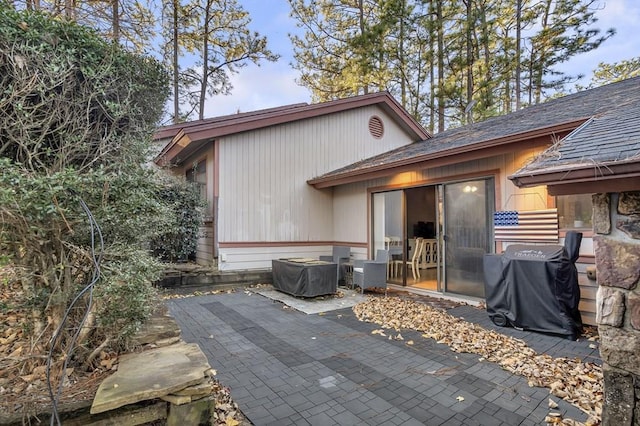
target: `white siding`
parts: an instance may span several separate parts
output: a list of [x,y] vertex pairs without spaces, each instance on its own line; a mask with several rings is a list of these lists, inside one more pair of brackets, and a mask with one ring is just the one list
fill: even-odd
[[[243,269],[266,266],[276,251],[281,258],[288,252],[280,247],[264,248],[271,242],[285,243],[347,241],[343,236],[337,236],[334,229],[333,189],[317,190],[305,182],[309,179],[411,142],[406,135],[377,105],[335,114],[246,132],[219,139],[219,152],[218,240],[221,244],[219,264],[221,269]],[[369,134],[368,121],[373,114],[381,117],[385,130],[382,139],[375,139]],[[331,248],[319,249],[315,247],[307,251],[320,254],[330,254]],[[224,247],[236,243],[254,243],[257,247]],[[291,244],[291,253],[297,253],[300,249]]]
[[219,270],[270,269],[272,265],[271,260],[273,259],[299,257],[308,258],[317,258],[321,255],[326,255],[331,253],[332,247],[329,245],[321,245],[311,246],[270,246],[222,248],[220,252],[219,265]]

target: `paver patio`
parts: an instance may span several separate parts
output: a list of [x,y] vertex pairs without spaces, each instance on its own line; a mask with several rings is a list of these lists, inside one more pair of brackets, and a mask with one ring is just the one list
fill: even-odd
[[[525,379],[505,371],[496,364],[480,360],[477,355],[453,352],[446,346],[421,337],[419,332],[402,331],[405,341],[390,340],[370,333],[379,325],[357,321],[350,307],[319,314],[308,315],[252,292],[231,293],[169,300],[167,305],[180,326],[184,341],[198,343],[218,375],[220,382],[231,389],[231,394],[246,417],[255,425],[483,425],[541,425],[549,412],[549,389],[529,387]],[[547,335],[499,327],[501,332],[523,339],[534,349],[558,357],[577,357],[590,362],[599,362],[598,353],[587,341],[575,342]],[[447,311],[453,315],[496,329],[482,310],[469,306],[460,306]],[[560,406],[552,411],[561,412],[563,417],[585,422],[587,416],[577,408],[557,398],[553,398]],[[414,340],[414,346],[405,344],[408,339]]]

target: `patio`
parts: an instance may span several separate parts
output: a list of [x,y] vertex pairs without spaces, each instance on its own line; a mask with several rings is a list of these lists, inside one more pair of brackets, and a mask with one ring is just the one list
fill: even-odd
[[[248,419],[255,424],[337,424],[517,425],[540,425],[550,413],[584,422],[588,416],[576,407],[549,394],[549,389],[529,386],[525,378],[508,372],[495,363],[480,359],[479,355],[453,352],[449,347],[422,336],[418,331],[402,330],[402,340],[380,336],[380,325],[358,321],[351,307],[307,315],[281,302],[248,291],[171,300],[167,303],[188,342],[198,342],[223,385],[230,387],[232,396]],[[509,329],[498,329],[502,333],[512,335],[523,340],[537,352],[557,357],[579,357],[585,361],[599,362],[597,346],[588,340],[572,341],[551,336]],[[489,329],[494,328],[484,311],[473,307],[440,301],[450,314],[479,324]],[[558,408],[549,407],[550,396]]]

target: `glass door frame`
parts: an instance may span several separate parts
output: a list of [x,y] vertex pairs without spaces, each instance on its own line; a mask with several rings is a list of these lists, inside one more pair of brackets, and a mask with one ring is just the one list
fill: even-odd
[[[485,253],[495,253],[495,242],[492,223],[493,223],[493,214],[496,208],[495,204],[496,198],[496,176],[479,176],[449,182],[445,182],[439,185],[439,202],[442,202],[439,213],[442,221],[440,225],[441,237],[440,255],[442,260],[440,264],[442,275],[438,282],[442,285],[441,292],[459,295],[466,297],[484,297],[484,287],[481,288],[483,296],[452,291],[449,287],[449,279],[447,271],[453,266],[453,259],[448,257],[452,254],[447,245],[452,243],[450,236],[447,233],[447,209],[453,210],[452,206],[448,206],[446,195],[448,186],[461,185],[467,183],[472,184],[482,181],[484,188],[484,195],[482,199],[484,206],[485,217],[484,223],[486,227],[483,232],[486,239],[484,246]],[[482,268],[482,259],[474,259],[478,265]],[[476,250],[480,248],[471,247]]]
[[[370,257],[375,256],[376,250],[385,248],[384,239],[387,236],[385,224],[380,222],[380,216],[382,216],[382,220],[386,222],[385,218],[387,198],[384,198],[385,194],[396,193],[400,196],[399,204],[400,208],[400,212],[394,212],[400,214],[400,221],[399,225],[401,229],[399,233],[401,249],[400,258],[396,259],[403,269],[402,272],[397,274],[400,278],[399,283],[397,279],[393,282],[389,276],[388,282],[405,287],[412,287],[407,282],[408,270],[407,263],[409,259],[408,238],[409,234],[408,225],[408,213],[407,191],[414,189],[422,189],[431,188],[434,194],[435,201],[433,206],[434,222],[434,230],[435,234],[433,238],[437,240],[436,292],[441,292],[442,284],[440,280],[442,264],[441,249],[440,209],[438,197],[439,191],[437,184],[429,184],[427,185],[419,185],[388,189],[371,192],[371,221],[372,225],[370,231],[371,250]],[[382,231],[385,235],[381,237],[376,234]],[[383,204],[376,200],[384,200]]]
[[[495,187],[499,176],[492,173],[474,176],[466,176],[460,179],[445,180],[438,182],[433,182],[385,189],[381,188],[371,192],[371,221],[370,237],[372,242],[371,246],[372,256],[378,248],[384,248],[376,246],[375,233],[377,216],[375,212],[376,207],[375,198],[381,194],[392,192],[398,192],[401,196],[402,240],[403,244],[401,260],[405,268],[408,260],[407,239],[407,208],[406,191],[411,189],[433,187],[435,191],[435,237],[437,241],[438,256],[436,271],[436,293],[448,293],[446,270],[447,261],[446,257],[447,243],[445,239],[446,211],[447,207],[445,201],[445,187],[449,185],[475,181],[484,181],[484,185],[487,191],[485,195],[485,205],[487,217],[486,223],[487,247],[489,253],[495,253],[495,242],[492,224],[492,218],[495,211],[499,188]],[[405,287],[411,287],[407,283],[406,271],[402,275],[401,282],[396,284]]]

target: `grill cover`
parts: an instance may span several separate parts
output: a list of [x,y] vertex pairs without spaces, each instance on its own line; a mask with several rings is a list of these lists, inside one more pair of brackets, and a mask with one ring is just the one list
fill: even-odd
[[[491,319],[498,326],[512,326],[528,330],[550,333],[563,336],[575,340],[582,330],[581,316],[578,308],[580,293],[576,268],[574,263],[577,258],[582,234],[577,238],[570,234],[567,239],[566,247],[554,245],[538,246],[517,244],[509,246],[502,255],[484,255],[485,292],[487,311]],[[567,250],[573,250],[570,255]]]

